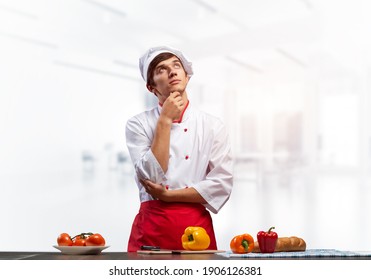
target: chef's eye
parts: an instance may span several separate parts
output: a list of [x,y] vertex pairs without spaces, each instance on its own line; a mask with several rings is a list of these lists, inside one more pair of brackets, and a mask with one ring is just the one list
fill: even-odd
[[175,63],[174,66],[176,68],[180,68],[181,67],[180,63]]
[[163,67],[159,67],[157,70],[158,73],[163,73],[165,70],[165,68]]

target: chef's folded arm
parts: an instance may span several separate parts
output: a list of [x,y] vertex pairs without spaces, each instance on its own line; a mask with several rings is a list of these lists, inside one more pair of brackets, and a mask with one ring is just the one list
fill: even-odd
[[[204,179],[188,186],[195,189],[198,193],[207,202],[203,205],[213,213],[217,213],[229,199],[232,190],[233,182],[233,164],[231,154],[231,149],[228,137],[224,127],[215,132],[216,134],[212,143],[210,158],[207,173]],[[139,125],[134,123],[128,123],[126,130],[127,145],[129,149],[131,158],[134,163],[137,179],[149,180],[155,183],[166,185],[167,177],[151,150],[151,142],[149,137],[141,130]]]
[[206,206],[210,211],[214,213],[218,213],[219,211],[228,200],[230,196],[231,191],[233,182],[232,175],[227,172],[224,174],[218,173],[217,177],[213,176],[217,173],[212,171],[206,178],[206,179],[198,183],[193,186],[207,202]]
[[167,179],[165,174],[159,163],[149,147],[148,149],[144,154],[141,159],[135,162],[135,169],[138,179],[147,180],[149,180],[155,183],[159,184],[163,184]]
[[212,213],[217,213],[229,199],[233,185],[233,163],[230,143],[224,126],[218,132],[216,137],[214,139],[208,171],[205,179],[193,186],[207,202],[206,206]]
[[151,142],[149,138],[140,126],[140,124],[132,120],[127,123],[126,130],[126,140],[129,151],[135,170],[138,179],[149,180],[155,183],[161,184],[167,180],[166,176],[156,158],[152,152],[151,147]]

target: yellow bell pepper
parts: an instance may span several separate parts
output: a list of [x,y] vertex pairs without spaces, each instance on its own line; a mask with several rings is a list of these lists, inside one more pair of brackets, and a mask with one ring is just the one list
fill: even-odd
[[186,228],[183,235],[182,236],[182,245],[185,250],[204,250],[208,248],[210,244],[210,238],[205,229],[201,227],[195,227],[191,226]]

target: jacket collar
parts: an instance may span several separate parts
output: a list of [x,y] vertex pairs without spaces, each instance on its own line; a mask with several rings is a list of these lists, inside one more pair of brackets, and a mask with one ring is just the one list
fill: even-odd
[[[190,115],[191,108],[189,100],[188,100],[182,113],[180,117],[181,118],[172,122],[174,123],[180,123],[186,120]],[[162,108],[162,104],[158,103],[157,109],[158,107],[158,113],[161,114]]]

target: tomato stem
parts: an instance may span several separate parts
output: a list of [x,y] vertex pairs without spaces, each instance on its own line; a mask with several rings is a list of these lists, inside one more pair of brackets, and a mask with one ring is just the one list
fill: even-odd
[[70,239],[74,240],[75,238],[80,236],[82,239],[86,239],[86,236],[89,236],[94,234],[91,232],[87,232],[89,233],[81,233],[77,235]]

